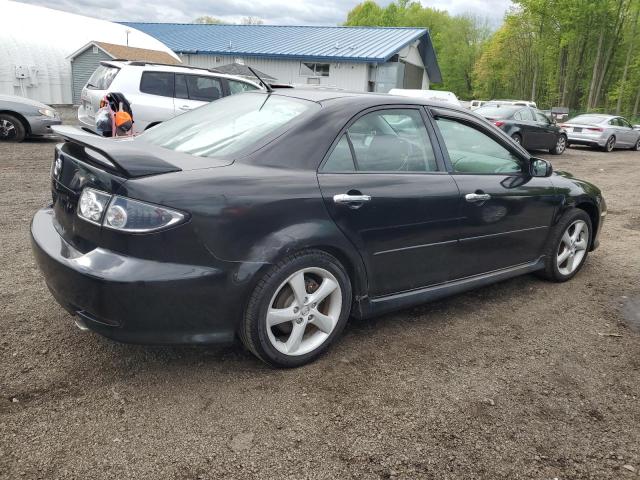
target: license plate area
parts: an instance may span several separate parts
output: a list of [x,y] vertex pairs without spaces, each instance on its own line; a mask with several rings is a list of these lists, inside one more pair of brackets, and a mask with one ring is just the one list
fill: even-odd
[[573,130],[574,133],[581,133],[583,129],[579,127],[574,127]]

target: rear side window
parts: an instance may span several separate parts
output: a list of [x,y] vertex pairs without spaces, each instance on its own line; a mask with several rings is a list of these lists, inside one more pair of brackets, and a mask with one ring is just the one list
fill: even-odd
[[[390,109],[377,111],[366,114],[353,123],[338,143],[323,167],[323,171],[342,172],[356,170],[360,172],[428,172],[437,171],[437,165],[429,137],[420,112],[416,110],[402,109]],[[356,157],[352,157],[350,145]]]
[[221,98],[222,94],[222,88],[220,80],[213,77],[190,75],[185,76],[190,100],[203,101],[209,102]]
[[119,68],[105,65],[100,65],[94,72],[91,76],[87,83],[86,87],[89,89],[104,90],[108,89],[111,84],[113,80],[119,72]]
[[539,122],[549,124],[550,122],[550,121],[547,116],[542,113],[538,111],[535,112],[536,118],[536,120]]
[[174,97],[174,74],[167,72],[143,72],[140,85],[140,91],[148,94],[169,97]]
[[243,82],[231,80],[228,80],[229,89],[231,95],[235,94],[240,93],[247,91],[255,90],[258,88],[251,84]]

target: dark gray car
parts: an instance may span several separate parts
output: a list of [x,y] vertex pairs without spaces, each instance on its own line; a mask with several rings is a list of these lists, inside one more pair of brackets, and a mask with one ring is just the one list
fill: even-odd
[[62,122],[58,113],[56,110],[40,102],[26,98],[12,95],[0,95],[0,141],[5,141],[20,142],[27,137],[47,136],[53,134],[51,126],[56,125],[60,125]]

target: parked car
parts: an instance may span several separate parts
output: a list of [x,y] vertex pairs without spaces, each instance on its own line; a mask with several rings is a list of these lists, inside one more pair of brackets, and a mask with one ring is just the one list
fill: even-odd
[[568,145],[587,145],[593,147],[597,147],[607,152],[611,152],[616,148],[629,148],[640,152],[640,129],[636,129],[624,118],[620,116],[593,114],[584,114],[570,119],[561,125],[567,132],[568,140]]
[[484,105],[506,105],[525,106],[534,108],[538,108],[537,107],[536,103],[532,101],[520,100],[491,100],[484,103]]
[[486,103],[486,101],[478,100],[471,100],[469,109],[474,110],[482,106]]
[[460,101],[454,93],[449,91],[412,89],[406,89],[394,88],[389,91],[389,94],[408,97],[416,97],[425,100],[437,101],[449,103],[453,105],[461,107],[462,105]]
[[78,110],[78,121],[86,128],[95,131],[95,115],[100,107],[102,100],[108,92],[122,92],[131,104],[134,121],[134,133],[139,133],[162,122],[212,101],[233,94],[261,88],[258,84],[242,78],[213,72],[202,69],[183,66],[165,65],[133,61],[103,61],[89,79],[81,94],[81,104]]
[[52,134],[51,126],[60,125],[62,122],[57,111],[51,107],[43,103],[23,97],[12,95],[0,95],[0,141],[13,142],[20,142],[29,137],[34,137],[47,136]]
[[69,126],[56,129],[67,141],[57,146],[51,171],[53,204],[36,213],[30,226],[35,257],[53,296],[86,328],[118,341],[141,343],[208,343],[232,341],[237,335],[251,352],[269,364],[293,368],[315,359],[337,338],[350,315],[364,319],[531,272],[557,283],[571,279],[597,244],[607,209],[599,188],[563,173],[553,174],[550,162],[533,157],[481,117],[451,105],[406,97],[289,88],[245,93],[228,97],[166,122],[130,140],[105,139]]
[[534,108],[512,105],[496,105],[486,104],[473,112],[484,117],[511,137],[513,141],[521,145],[528,150],[544,149],[555,155],[560,155],[565,151],[567,143],[567,133],[540,111]]

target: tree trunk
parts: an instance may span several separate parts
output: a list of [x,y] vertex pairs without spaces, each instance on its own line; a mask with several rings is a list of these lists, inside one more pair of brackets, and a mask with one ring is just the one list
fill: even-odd
[[590,85],[588,98],[587,103],[587,111],[591,110],[598,76],[598,67],[599,67],[602,48],[604,37],[605,29],[603,23],[599,37],[597,50],[593,68],[592,77]]
[[593,100],[593,107],[597,106],[600,98],[602,89],[604,82],[605,74],[608,72],[612,57],[614,56],[614,47],[617,46],[620,40],[620,36],[626,15],[627,11],[625,10],[621,16],[622,7],[624,2],[623,0],[619,0],[618,8],[616,14],[616,21],[614,29],[615,33],[607,49],[606,55],[604,57],[604,61],[598,80]]
[[621,112],[622,102],[626,80],[633,50],[638,21],[638,18],[640,14],[640,7],[636,13],[633,25],[626,58],[621,81],[616,108],[616,114],[620,115]]
[[635,101],[633,113],[633,117],[635,117],[639,114],[638,113],[640,106],[640,88],[639,86]]

